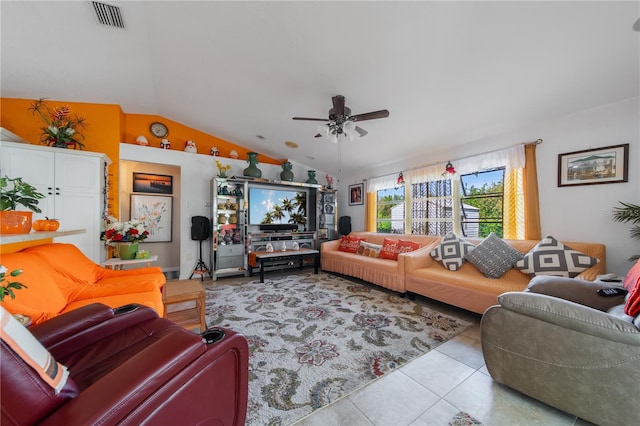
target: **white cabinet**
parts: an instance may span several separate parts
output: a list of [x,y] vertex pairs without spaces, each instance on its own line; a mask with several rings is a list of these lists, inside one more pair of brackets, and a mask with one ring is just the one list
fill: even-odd
[[66,237],[61,242],[74,244],[88,257],[96,263],[102,263],[106,255],[100,236],[102,230],[106,196],[105,185],[105,166],[112,162],[104,154],[6,142],[2,142],[0,149],[1,155],[0,162],[1,174],[12,178],[22,177],[24,181],[34,186],[47,197],[38,204],[43,213],[33,213],[34,220],[46,217],[59,219],[62,229],[86,229],[86,233]]

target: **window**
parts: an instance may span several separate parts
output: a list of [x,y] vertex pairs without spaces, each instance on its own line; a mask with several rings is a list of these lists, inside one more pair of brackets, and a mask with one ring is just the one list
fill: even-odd
[[[460,175],[459,181],[447,179],[408,184],[409,198],[405,197],[405,187],[377,190],[377,199],[376,232],[387,233],[405,233],[405,223],[410,224],[412,234],[433,235],[445,235],[449,232],[460,232],[464,237],[483,238],[493,232],[502,238],[503,232],[503,192],[505,167],[493,169],[474,173]],[[407,215],[405,206],[410,206]],[[459,198],[453,194],[460,194]]]
[[377,190],[376,217],[376,232],[385,233],[394,233],[403,234],[405,229],[405,193],[404,186],[396,188]]
[[503,233],[504,168],[499,168],[460,176],[461,231],[464,236],[469,237],[482,238],[486,237],[492,232],[501,237]]
[[411,184],[411,234],[438,235],[444,235],[449,232],[453,231],[454,223],[453,218],[454,206],[454,202],[452,194],[452,184],[451,180],[436,180],[438,181],[424,182]]

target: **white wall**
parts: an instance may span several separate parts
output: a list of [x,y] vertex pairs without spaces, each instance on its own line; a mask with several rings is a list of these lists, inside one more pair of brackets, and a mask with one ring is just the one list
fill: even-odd
[[[180,205],[173,204],[173,212],[180,211],[180,223],[178,229],[173,229],[173,244],[180,244],[180,279],[188,279],[198,259],[199,242],[191,240],[191,216],[205,216],[211,218],[211,200],[210,187],[211,179],[218,173],[214,159],[218,158],[221,163],[233,165],[228,175],[242,176],[242,172],[247,166],[247,162],[243,159],[233,159],[190,153],[174,150],[165,150],[157,148],[120,143],[120,160],[180,166],[180,180],[179,197],[173,197],[178,200]],[[279,165],[265,164],[260,163],[258,167],[262,172],[262,178],[273,180],[279,180],[282,169]],[[294,181],[304,183],[307,179],[307,170],[314,168],[293,162]],[[203,259],[210,268],[210,239],[207,243],[203,243]],[[316,178],[320,184],[324,184],[325,172],[317,171]],[[177,266],[164,263],[162,259],[158,259],[161,267],[169,268]]]
[[[640,244],[628,235],[632,225],[613,222],[611,215],[612,209],[622,201],[640,205],[640,98],[636,97],[577,113],[562,118],[515,130],[509,133],[471,142],[457,148],[435,152],[416,153],[416,158],[429,158],[429,163],[421,163],[417,160],[400,161],[383,167],[379,166],[349,174],[345,171],[338,185],[339,192],[344,194],[351,183],[362,182],[365,178],[385,175],[417,167],[444,162],[450,159],[455,164],[455,159],[535,140],[541,138],[544,142],[537,147],[537,157],[542,233],[553,235],[563,241],[598,242],[607,245],[607,271],[625,275],[631,265],[627,260],[631,255],[640,253]],[[622,183],[565,187],[557,187],[558,154],[629,143],[629,178],[627,183]],[[353,230],[364,230],[364,206],[349,206],[346,197],[339,197],[340,216],[351,216]]]

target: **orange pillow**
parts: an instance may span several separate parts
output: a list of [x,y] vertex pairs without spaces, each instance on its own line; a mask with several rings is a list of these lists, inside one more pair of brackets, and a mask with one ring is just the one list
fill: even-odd
[[347,236],[342,236],[340,245],[338,250],[350,253],[357,253],[360,241],[366,240],[363,238]]
[[406,253],[411,252],[420,248],[420,244],[415,242],[407,241],[403,240],[399,240],[398,244],[399,248],[399,253]]
[[393,240],[388,238],[384,238],[382,248],[379,255],[379,258],[394,260],[397,260],[399,252],[399,240]]

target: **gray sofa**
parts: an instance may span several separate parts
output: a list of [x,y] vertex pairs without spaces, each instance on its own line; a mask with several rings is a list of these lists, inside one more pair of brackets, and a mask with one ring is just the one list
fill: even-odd
[[[586,420],[601,425],[640,425],[640,407],[637,402],[640,391],[640,315],[633,318],[624,314],[624,296],[602,297],[595,292],[598,287],[609,288],[611,284],[602,284],[566,278],[548,277],[536,277],[531,282],[527,291],[504,293],[498,297],[499,305],[492,306],[484,313],[481,323],[481,340],[486,365],[493,379],[522,393]],[[562,299],[566,294],[572,301]],[[559,290],[554,294],[553,287]]]

